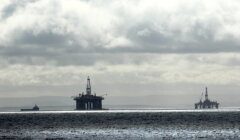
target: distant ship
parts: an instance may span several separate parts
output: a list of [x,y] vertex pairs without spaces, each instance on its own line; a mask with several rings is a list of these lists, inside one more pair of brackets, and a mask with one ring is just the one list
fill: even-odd
[[39,111],[39,107],[35,104],[35,106],[33,108],[29,109],[21,109],[21,111]]
[[214,108],[218,109],[219,107],[219,103],[218,102],[209,100],[208,95],[208,91],[206,86],[205,91],[205,99],[206,100],[202,101],[202,96],[199,102],[197,103],[195,103],[195,109],[210,109]]

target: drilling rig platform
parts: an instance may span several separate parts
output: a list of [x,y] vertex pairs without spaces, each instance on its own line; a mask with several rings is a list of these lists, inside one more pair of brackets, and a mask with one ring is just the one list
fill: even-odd
[[76,110],[102,110],[102,100],[103,100],[105,99],[101,96],[96,96],[96,94],[93,95],[91,90],[91,86],[90,79],[88,76],[87,80],[86,93],[85,95],[84,92],[83,92],[77,96],[73,98],[76,102]]
[[219,107],[219,103],[218,102],[209,100],[208,95],[208,90],[206,86],[205,91],[205,99],[206,100],[202,101],[203,92],[200,100],[198,103],[195,103],[195,109],[211,109],[215,108],[218,109]]

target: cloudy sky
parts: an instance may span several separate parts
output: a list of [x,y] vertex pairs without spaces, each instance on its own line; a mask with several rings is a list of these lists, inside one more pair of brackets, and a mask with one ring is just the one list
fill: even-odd
[[[210,96],[224,103],[230,100],[226,97],[235,98],[240,90],[240,0],[234,0],[151,0],[36,0],[1,0],[0,7],[0,97],[72,96],[85,88],[86,76],[91,76],[94,89],[98,94],[107,93],[111,96],[145,96],[156,95],[160,97],[164,95],[188,96],[197,101],[205,86],[209,86]],[[184,102],[194,102],[194,101],[183,98]]]

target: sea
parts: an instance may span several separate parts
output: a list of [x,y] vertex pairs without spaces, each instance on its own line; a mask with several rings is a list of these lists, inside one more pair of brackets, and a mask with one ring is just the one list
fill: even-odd
[[240,108],[227,108],[203,110],[185,109],[144,108],[120,109],[113,108],[99,111],[77,111],[70,107],[61,108],[45,107],[45,110],[35,111],[22,112],[14,108],[0,108],[0,139],[34,139],[39,140],[52,139],[63,139],[76,140],[83,139],[110,140],[115,139],[120,140],[124,140],[128,139],[132,140],[147,139],[153,140],[157,139],[180,139],[184,140],[189,139],[198,139],[202,140],[215,139],[240,139]]

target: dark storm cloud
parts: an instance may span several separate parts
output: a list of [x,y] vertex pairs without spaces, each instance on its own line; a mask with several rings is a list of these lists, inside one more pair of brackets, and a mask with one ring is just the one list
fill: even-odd
[[[91,65],[97,63],[94,61],[109,61],[112,57],[108,55],[107,59],[96,57],[96,53],[101,54],[110,54],[139,53],[139,54],[146,53],[205,53],[228,52],[240,52],[238,32],[239,27],[237,6],[231,9],[224,1],[213,1],[209,4],[205,1],[190,2],[186,0],[174,1],[172,0],[168,2],[158,1],[149,2],[145,0],[128,2],[124,0],[120,2],[105,0],[98,1],[94,0],[85,1],[77,0],[69,1],[43,0],[27,1],[23,0],[19,1],[6,1],[0,6],[1,15],[0,26],[2,33],[0,36],[0,51],[2,59],[6,58],[12,63],[18,62],[34,63],[38,61],[42,63],[49,61],[53,61],[57,64],[62,65]],[[232,0],[233,4],[239,2]],[[121,63],[119,59],[115,61]]]

